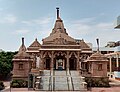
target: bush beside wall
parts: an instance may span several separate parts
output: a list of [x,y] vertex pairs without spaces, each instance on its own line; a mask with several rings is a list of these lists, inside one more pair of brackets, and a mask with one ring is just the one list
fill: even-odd
[[86,83],[87,81],[87,87],[110,87],[109,83],[109,79],[106,77],[86,77],[85,80]]
[[28,87],[28,82],[24,80],[20,79],[19,80],[15,79],[17,80],[13,80],[11,84],[11,87],[16,88],[23,88]]

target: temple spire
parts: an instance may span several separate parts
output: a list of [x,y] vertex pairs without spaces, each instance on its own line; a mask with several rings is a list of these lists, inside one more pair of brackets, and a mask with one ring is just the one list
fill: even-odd
[[98,49],[97,47],[97,52],[99,52],[99,39],[97,37],[96,42],[97,40],[97,45]]
[[57,20],[59,17],[59,8],[57,6],[56,10],[57,8]]
[[22,37],[22,46],[24,46],[24,37]]
[[37,38],[34,40],[37,41]]

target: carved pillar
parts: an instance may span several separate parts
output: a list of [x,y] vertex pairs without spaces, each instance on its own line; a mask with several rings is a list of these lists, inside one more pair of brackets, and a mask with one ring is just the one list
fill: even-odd
[[37,58],[36,60],[36,54],[32,53],[33,59],[32,68],[34,68],[35,70],[36,66],[36,62]]
[[51,58],[51,62],[50,67],[52,71],[54,67],[54,66],[53,62],[54,64],[54,52],[52,50],[52,52],[51,55],[52,53]]
[[40,67],[40,70],[43,70],[44,68],[44,61],[43,52],[41,52],[40,55],[40,63],[39,61],[40,65],[39,63]]
[[66,55],[67,61],[66,67],[68,71],[69,69],[69,51],[67,51],[67,57]]
[[44,58],[42,56],[41,61],[41,70],[44,70]]
[[81,69],[80,68],[79,58],[79,54],[80,52],[78,50],[77,55],[77,70]]
[[79,66],[81,70],[82,68],[82,63],[80,59]]
[[56,69],[58,69],[58,62],[56,62]]
[[63,60],[63,69],[65,69],[65,60]]
[[36,53],[36,68],[39,68],[40,64],[39,61],[40,63],[40,53]]
[[110,61],[110,73],[112,73],[112,63],[111,56],[109,57]]
[[52,50],[51,57],[51,61],[50,65],[51,71],[51,90],[55,89],[54,88],[53,76],[54,74],[53,75],[54,63],[53,65],[54,61],[54,52]]

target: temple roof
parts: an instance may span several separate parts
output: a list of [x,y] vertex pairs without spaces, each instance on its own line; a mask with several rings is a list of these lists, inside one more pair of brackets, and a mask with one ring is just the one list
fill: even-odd
[[37,39],[27,48],[27,52],[39,52],[40,49],[77,49],[81,50],[82,48],[82,51],[91,51],[91,48],[83,41],[85,40],[80,40],[79,43],[74,38],[70,37],[66,31],[66,28],[65,30],[63,22],[59,15],[59,8],[57,8],[57,19],[56,19],[54,27],[50,35],[42,40],[43,42],[43,44],[40,44],[37,40]]
[[[34,42],[26,49],[32,51],[36,51],[40,49],[41,45],[38,41],[37,38],[36,38]],[[29,51],[27,51],[27,52],[28,52]]]
[[24,44],[24,38],[22,38],[22,44],[19,49],[18,53],[15,55],[13,59],[15,60],[16,59],[30,59],[32,57],[27,53],[26,52],[26,48]]
[[49,42],[53,44],[57,44],[66,45],[70,42],[75,43],[75,40],[71,37],[65,34],[66,33],[57,32],[49,36],[43,40],[43,43],[48,43],[46,42],[50,43]]
[[37,37],[35,40],[29,47],[40,47],[42,45],[37,41]]
[[57,9],[57,19],[55,23],[54,27],[51,34],[49,35],[51,35],[57,32],[60,32],[65,34],[68,35],[66,32],[66,28],[65,30],[63,22],[61,19],[59,15],[59,8],[55,8]]
[[[44,39],[43,40],[43,44],[47,44],[45,43],[49,44],[47,43],[52,44],[57,44],[60,43],[59,44],[63,45],[64,44],[69,44],[69,42],[75,43],[75,39],[71,38],[73,37],[68,36],[68,33],[67,33],[65,28],[64,27],[63,21],[61,19],[59,15],[59,8],[57,8],[57,19],[55,23],[54,27],[51,34],[49,35],[51,36],[49,36]],[[57,42],[59,42],[57,43],[56,43],[56,38],[57,40]],[[63,40],[65,42],[62,42]],[[62,41],[60,42],[58,41]],[[61,40],[61,38],[62,38],[62,39]]]
[[81,48],[91,48],[83,41],[85,40],[81,40],[79,44],[80,44]]
[[58,18],[55,23],[54,27],[51,34],[49,35],[52,35],[56,33],[57,32],[63,33],[67,35],[69,34],[67,32],[66,34],[66,29],[64,27],[63,20],[62,22],[61,18]]
[[104,62],[108,61],[107,57],[103,54],[101,54],[99,50],[97,52],[93,54],[89,57],[87,58],[88,59],[83,62],[90,62],[91,61],[96,62],[100,62],[100,61]]
[[108,61],[107,57],[99,52],[95,52],[97,53],[92,54],[88,59],[87,61]]

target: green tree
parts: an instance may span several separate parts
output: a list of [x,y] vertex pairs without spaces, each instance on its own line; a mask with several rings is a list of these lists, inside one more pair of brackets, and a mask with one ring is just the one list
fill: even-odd
[[11,70],[13,69],[13,65],[12,61],[13,57],[17,52],[6,52],[2,51],[1,53],[0,51],[0,77],[4,77],[2,78],[6,77],[9,73],[10,75]]

